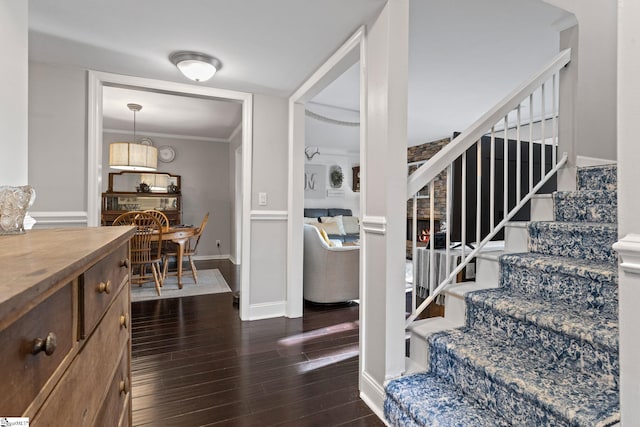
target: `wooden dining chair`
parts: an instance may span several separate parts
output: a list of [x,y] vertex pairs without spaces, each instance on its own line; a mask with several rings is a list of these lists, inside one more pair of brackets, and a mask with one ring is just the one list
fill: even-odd
[[148,210],[142,211],[148,213],[155,217],[160,223],[164,233],[168,230],[170,226],[168,217],[161,211],[151,209],[153,210]]
[[[159,221],[163,232],[167,232],[170,227],[169,219],[164,212],[158,210],[153,209],[149,210],[142,211],[153,215]],[[164,261],[164,256],[167,249],[167,242],[164,241],[152,242],[152,247],[155,251],[155,246],[161,246],[160,251]]]
[[[155,216],[147,212],[131,211],[122,214],[114,220],[113,225],[132,225],[136,226],[136,232],[131,241],[131,263],[132,267],[137,266],[139,270],[138,277],[130,279],[132,283],[138,283],[140,287],[142,284],[154,280],[157,294],[160,295],[163,279],[160,264],[162,260],[161,245],[152,243],[162,242],[162,234],[163,230],[161,224]],[[152,275],[148,276],[146,273],[146,266],[150,266]]]
[[[192,258],[196,253],[198,244],[208,222],[209,216],[209,211],[202,220],[201,224],[193,236],[189,239],[185,245],[183,256],[188,258],[190,264],[191,272],[195,283],[197,283],[197,274],[195,265]],[[164,263],[163,277],[166,277],[168,273],[168,257],[177,257],[177,245],[172,243],[170,246],[172,248],[166,251],[164,255],[165,256]],[[182,274],[185,274],[184,270]]]

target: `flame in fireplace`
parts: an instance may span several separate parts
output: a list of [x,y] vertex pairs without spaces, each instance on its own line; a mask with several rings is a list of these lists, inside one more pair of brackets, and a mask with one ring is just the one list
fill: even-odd
[[418,236],[418,241],[423,243],[427,243],[429,241],[430,237],[430,230],[428,229],[423,229]]

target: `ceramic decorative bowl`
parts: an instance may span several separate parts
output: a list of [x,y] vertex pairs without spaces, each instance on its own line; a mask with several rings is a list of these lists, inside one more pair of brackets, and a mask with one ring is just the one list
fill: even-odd
[[29,185],[15,187],[11,186],[0,186],[0,235],[13,234],[21,234],[25,232],[24,225],[24,221],[27,210],[33,203],[35,199],[35,190]]

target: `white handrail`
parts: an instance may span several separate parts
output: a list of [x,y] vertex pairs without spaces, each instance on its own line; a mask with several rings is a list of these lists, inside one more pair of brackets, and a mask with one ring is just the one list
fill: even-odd
[[[408,195],[413,198],[413,249],[414,276],[412,305],[414,309],[405,322],[407,327],[417,318],[423,310],[429,306],[469,263],[503,228],[557,172],[566,163],[568,156],[565,152],[557,162],[557,114],[556,79],[562,67],[569,63],[571,51],[567,49],[560,53],[541,70],[535,74],[450,143],[421,165],[408,178]],[[429,192],[429,230],[431,234],[427,247],[429,266],[429,296],[416,308],[417,274],[417,212],[418,194],[425,186]],[[436,283],[435,275],[436,268],[434,243],[436,234],[434,228],[435,206],[434,182],[446,169],[447,179],[445,255],[445,279]],[[461,213],[460,230],[461,262],[452,270],[450,258],[451,248],[451,202],[453,163],[461,161]],[[467,191],[467,153],[475,145],[477,177],[475,181],[475,245],[470,252],[466,253],[467,241],[466,229],[467,219],[466,195]],[[502,154],[502,201],[501,212],[497,212],[493,197],[489,198],[488,206],[483,206],[482,169],[482,137],[490,134],[489,191],[492,196],[496,190],[496,162]],[[541,141],[533,141],[533,99],[536,92],[540,92],[541,110]],[[515,157],[515,169],[509,170],[510,141],[509,136],[510,112],[515,112],[515,148],[512,152]],[[527,99],[529,111],[529,141],[521,141],[521,108]],[[545,85],[550,79],[552,84],[552,117],[547,118],[545,112]],[[534,185],[534,151],[538,145],[540,153],[539,179]],[[502,126],[503,136],[501,153],[496,153],[496,123]],[[553,134],[551,140],[551,147],[547,147],[545,123],[548,118],[552,120]],[[485,209],[489,212],[488,231],[482,230],[483,213]],[[521,143],[528,144],[528,156],[523,156]],[[524,174],[522,163],[528,157],[528,174]],[[515,183],[509,182],[510,172],[515,173]],[[528,176],[528,185],[524,189],[522,180]],[[551,157],[547,159],[546,148],[551,148]],[[515,190],[515,197],[512,202],[509,197]],[[552,161],[548,172],[546,163]],[[521,190],[528,191],[524,198]]]
[[[407,327],[416,319],[418,315],[432,303],[446,288],[457,274],[462,271],[471,260],[478,254],[485,244],[491,240],[504,226],[533,196],[567,161],[568,156],[565,151],[561,159],[533,189],[530,193],[527,194],[491,232],[476,246],[448,276],[447,278],[440,282],[434,291],[430,293],[429,297],[420,304],[407,319],[405,326]],[[430,268],[431,272],[435,269]]]
[[433,179],[450,164],[460,156],[486,133],[487,129],[495,124],[518,106],[521,102],[559,70],[570,62],[571,54],[571,49],[565,49],[545,66],[508,95],[469,127],[413,173],[408,179],[407,192],[407,199],[409,199]]

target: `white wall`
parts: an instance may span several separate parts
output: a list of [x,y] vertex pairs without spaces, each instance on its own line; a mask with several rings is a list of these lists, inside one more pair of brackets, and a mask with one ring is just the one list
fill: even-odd
[[87,155],[86,128],[86,71],[75,67],[46,64],[29,61],[29,180],[36,190],[37,195],[33,210],[38,211],[86,211],[87,176],[86,167]]
[[[288,107],[284,98],[256,94],[254,98],[254,136],[253,159],[253,176],[252,187],[253,191],[252,210],[287,210],[287,180],[288,172],[286,160],[288,153],[287,139]],[[259,206],[257,196],[258,192],[267,192],[268,202],[267,206]]]
[[[244,293],[245,297],[250,297],[247,319],[284,315],[286,283],[286,244],[287,174],[287,101],[282,98],[255,94],[253,106],[253,180],[251,184],[251,208],[254,212],[251,221],[252,242],[250,255],[251,269],[248,275],[250,292]],[[34,135],[48,135],[57,141],[64,141],[63,152],[76,154],[70,157],[55,154],[55,146],[45,148],[46,138],[40,138],[33,143],[40,147],[32,152],[29,161],[39,165],[37,186],[46,187],[45,177],[55,184],[55,188],[45,192],[38,206],[38,211],[53,211],[73,209],[86,211],[87,204],[85,187],[87,182],[86,157],[87,109],[77,110],[73,101],[73,108],[65,110],[67,94],[55,89],[41,89],[58,85],[69,90],[72,100],[79,96],[86,104],[87,95],[86,70],[102,68],[94,65],[95,58],[73,57],[72,63],[77,64],[73,68],[52,63],[56,58],[48,58],[47,64],[38,64],[38,58],[30,58],[34,66],[34,73],[30,81],[34,96],[43,110],[55,111],[55,120],[38,120],[36,109],[29,118]],[[229,182],[225,181],[222,186],[227,202],[227,222],[229,229],[231,213],[229,194]],[[269,203],[265,206],[258,206],[258,192],[267,192]],[[228,164],[229,153],[225,151],[221,156],[227,175],[230,170]],[[109,64],[109,72],[123,73],[121,64]],[[54,196],[62,191],[71,199],[63,204]],[[52,179],[61,171],[72,171],[58,179]],[[69,132],[71,136],[65,140],[63,132]],[[196,217],[184,219],[195,223]],[[51,122],[55,122],[55,129],[50,129]],[[225,239],[230,246],[230,234]],[[192,159],[196,164],[202,159]]]
[[[231,249],[231,224],[232,200],[228,190],[232,176],[229,169],[229,144],[221,142],[198,141],[155,136],[151,139],[156,147],[171,145],[176,151],[176,159],[169,163],[158,162],[158,171],[181,176],[182,196],[182,223],[186,224],[199,225],[206,213],[210,213],[209,221],[199,243],[197,258],[213,258],[228,257]],[[108,168],[109,143],[131,139],[131,134],[112,133],[106,132],[103,135],[103,192],[108,188],[108,173],[119,171]],[[221,240],[221,247],[217,247],[215,241]]]
[[[623,241],[627,240],[630,248],[635,254],[622,254],[622,261],[640,268],[640,242],[636,241],[640,232],[640,225],[637,218],[640,207],[637,186],[640,181],[640,169],[638,165],[640,158],[640,147],[637,140],[640,130],[640,57],[638,53],[638,40],[640,40],[640,2],[619,2],[618,59],[618,212],[618,232]],[[622,426],[637,426],[640,419],[640,342],[636,328],[640,323],[640,312],[637,307],[640,300],[640,274],[620,267],[619,274],[620,366],[621,370],[620,398],[621,402]]]
[[2,53],[0,60],[0,154],[0,185],[24,185],[28,183],[28,126],[27,122],[28,114],[28,2],[23,0],[1,0],[0,5],[0,46]]
[[331,166],[336,165],[341,167],[344,177],[342,185],[339,189],[342,193],[337,195],[328,195],[325,190],[325,197],[321,199],[311,198],[305,198],[304,203],[304,208],[338,208],[351,209],[354,216],[360,216],[360,192],[354,192],[352,189],[353,178],[352,167],[360,164],[359,154],[354,153],[340,152],[336,150],[323,149],[321,146],[320,150],[321,154],[314,157],[311,161],[306,160],[305,164],[326,165],[326,184],[327,190],[332,188],[329,183],[329,174]]
[[[263,95],[254,95],[253,148],[253,174],[252,178],[250,279],[251,285],[248,320],[285,315],[286,303],[287,207],[288,151],[288,104],[286,99]],[[258,195],[261,191],[267,194],[267,205],[262,207],[258,203]]]
[[[356,217],[360,215],[360,193],[352,191],[353,186],[352,167],[360,165],[360,127],[340,124],[306,115],[305,120],[305,144],[312,152],[317,148],[320,154],[316,155],[310,160],[303,155],[300,161],[304,160],[305,164],[326,165],[326,187],[330,190],[329,179],[330,167],[336,165],[341,167],[344,177],[343,183],[340,189],[344,193],[341,195],[333,193],[330,197],[325,190],[325,197],[321,199],[305,197],[304,208],[340,208],[351,209]],[[354,110],[330,107],[326,105],[310,102],[305,105],[306,110],[330,119],[347,123],[358,123],[360,119],[359,112]]]
[[616,99],[617,39],[617,2],[612,0],[592,0],[587,2],[572,0],[543,0],[548,3],[573,13],[578,21],[578,52],[572,52],[572,67],[577,65],[577,81],[575,99],[575,147],[577,155],[605,159],[617,159],[616,138],[616,119],[617,103]]

